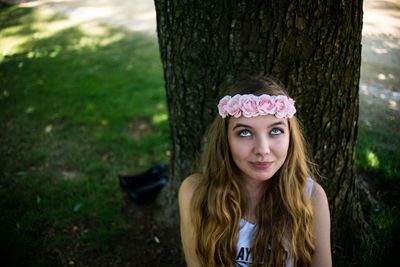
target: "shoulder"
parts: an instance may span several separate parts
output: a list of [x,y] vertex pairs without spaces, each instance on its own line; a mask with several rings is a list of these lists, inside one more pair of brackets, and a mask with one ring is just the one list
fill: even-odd
[[191,202],[192,198],[202,179],[202,175],[198,174],[193,174],[183,180],[180,186],[179,191],[179,199],[180,221],[181,239],[186,262],[188,266],[192,267],[197,266],[195,267],[201,266],[196,253],[196,235],[195,226],[192,219],[191,215],[193,211],[191,208]]
[[312,202],[317,201],[317,202],[325,200],[327,201],[327,197],[325,192],[321,185],[315,181],[314,180],[312,187],[313,185],[311,196],[311,200]]
[[179,204],[181,207],[186,206],[188,207],[192,198],[193,195],[200,183],[203,177],[200,173],[195,173],[184,179],[180,186],[179,191],[178,198],[179,196]]
[[329,206],[327,196],[324,190],[320,184],[316,182],[314,182],[310,200],[314,211],[314,213],[320,214],[325,216],[329,216]]
[[179,197],[187,198],[187,197],[191,196],[199,185],[201,180],[202,180],[202,175],[198,173],[194,173],[196,174],[193,174],[184,179],[180,186],[179,191]]
[[312,190],[311,200],[314,216],[314,220],[313,231],[315,246],[315,253],[313,256],[313,262],[312,266],[332,266],[331,259],[330,234],[330,216],[328,200],[325,192],[321,185],[315,182],[314,181],[313,192]]

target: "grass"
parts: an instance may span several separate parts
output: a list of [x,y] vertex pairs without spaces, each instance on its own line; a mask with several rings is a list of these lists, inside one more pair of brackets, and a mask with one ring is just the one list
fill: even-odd
[[[6,256],[2,258],[12,266],[47,266],[58,265],[62,253],[66,265],[77,265],[81,259],[90,258],[93,252],[101,252],[106,256],[111,240],[124,234],[129,226],[123,211],[124,201],[116,179],[117,174],[138,172],[160,161],[168,162],[168,120],[161,66],[156,40],[152,37],[92,23],[77,25],[62,16],[45,13],[37,9],[0,4],[0,154],[0,206],[3,211],[0,221],[0,234],[2,238],[1,250]],[[399,142],[395,137],[399,129],[391,112],[387,117],[372,116],[366,103],[361,103],[359,136],[356,156],[358,169],[381,182],[377,185],[389,200],[398,200],[399,172]],[[381,236],[374,247],[380,247],[380,256],[387,256],[394,241],[392,235],[398,231],[396,224],[399,214],[398,209],[383,205],[382,209],[371,215],[371,220],[375,226],[376,236]]]
[[112,238],[121,234],[129,227],[122,211],[124,202],[117,180],[117,174],[138,172],[160,161],[168,162],[168,121],[161,65],[154,37],[95,24],[80,26],[72,25],[62,16],[44,13],[37,9],[2,5],[0,11],[0,53],[0,126],[1,130],[0,147],[1,158],[0,207],[5,211],[0,218],[0,232],[2,239],[1,250],[9,266],[49,266],[56,262],[57,254],[61,250],[67,263],[73,265],[79,259],[94,251],[106,251]]

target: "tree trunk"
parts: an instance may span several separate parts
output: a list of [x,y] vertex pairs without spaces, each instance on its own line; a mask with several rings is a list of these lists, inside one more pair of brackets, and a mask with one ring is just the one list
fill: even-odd
[[362,0],[325,0],[291,1],[287,0],[271,1],[234,1],[230,0],[212,1],[192,1],[155,0],[157,15],[157,28],[167,94],[172,151],[171,162],[172,179],[163,197],[164,205],[176,213],[177,190],[182,179],[191,173],[201,144],[202,135],[216,114],[217,97],[220,84],[230,80],[240,74],[267,74],[280,80],[295,99],[298,111],[297,115],[303,123],[312,153],[323,177],[322,184],[327,192],[331,210],[334,248],[338,250],[351,248],[349,244],[359,245],[361,242],[342,242],[350,229],[353,236],[367,237],[358,191],[358,182],[355,172],[355,147],[357,132],[358,106],[358,91],[361,55]]

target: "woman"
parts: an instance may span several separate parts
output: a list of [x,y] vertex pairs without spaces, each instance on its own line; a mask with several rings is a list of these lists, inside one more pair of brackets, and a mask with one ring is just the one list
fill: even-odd
[[330,232],[330,218],[327,198],[323,188],[310,177],[311,173],[305,149],[305,143],[295,113],[294,102],[277,83],[267,78],[246,78],[235,82],[228,87],[218,106],[219,114],[212,124],[207,136],[199,172],[188,177],[182,184],[179,191],[179,199],[182,243],[187,265],[191,267],[200,266],[316,266],[327,267],[331,266]]

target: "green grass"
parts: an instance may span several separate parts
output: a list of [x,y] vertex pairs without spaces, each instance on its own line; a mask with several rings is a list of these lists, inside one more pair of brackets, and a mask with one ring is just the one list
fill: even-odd
[[61,251],[68,262],[87,257],[92,251],[106,251],[112,239],[121,234],[129,227],[123,211],[125,203],[117,179],[117,174],[138,172],[160,161],[168,162],[168,121],[161,65],[156,41],[153,37],[96,24],[74,25],[62,16],[45,14],[34,8],[8,7],[3,4],[0,8],[0,115],[0,151],[1,155],[0,168],[0,206],[3,211],[0,221],[1,249],[8,266],[50,266],[57,261],[57,253]]
[[[367,124],[365,121],[361,120],[359,126],[359,130],[356,159],[358,167],[364,171],[376,173],[383,179],[388,182],[398,183],[400,178],[400,153],[398,148],[400,147],[400,141],[397,137],[400,129],[398,124],[399,122],[398,111],[393,111],[389,112],[389,107],[387,112],[396,114],[397,118],[393,115],[393,119],[386,117],[384,112],[380,112],[377,116],[372,117],[372,121]],[[374,111],[364,111],[369,113],[378,112],[375,108]]]

